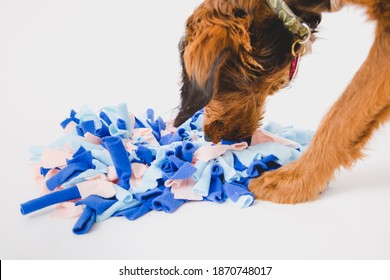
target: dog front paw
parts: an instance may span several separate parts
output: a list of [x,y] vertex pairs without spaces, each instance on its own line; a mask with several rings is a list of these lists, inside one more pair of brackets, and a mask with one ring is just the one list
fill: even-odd
[[326,182],[324,183],[319,180],[315,176],[315,174],[310,174],[306,171],[301,169],[293,163],[277,170],[264,173],[261,177],[251,180],[249,187],[250,191],[255,195],[256,199],[285,204],[294,204],[314,200],[316,199],[326,186]]

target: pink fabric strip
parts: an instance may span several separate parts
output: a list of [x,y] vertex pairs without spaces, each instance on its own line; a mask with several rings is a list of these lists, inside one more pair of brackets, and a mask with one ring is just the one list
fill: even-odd
[[67,125],[64,129],[65,134],[70,135],[68,134],[72,134],[76,129],[77,125],[74,121],[71,121],[71,122],[67,124]]
[[238,143],[230,145],[223,145],[219,144],[215,145],[206,145],[199,148],[194,154],[194,159],[201,160],[199,161],[207,162],[220,156],[230,150],[235,151],[240,151],[245,150],[248,146],[249,145],[245,142],[241,142],[243,143]]
[[202,196],[193,192],[192,189],[195,184],[194,180],[192,179],[188,179],[184,180],[168,180],[164,183],[166,187],[171,187],[171,191],[174,195],[175,200],[176,199],[195,200],[203,200]]
[[283,138],[264,130],[260,129],[256,131],[252,137],[251,141],[251,145],[255,145],[267,142],[276,142],[286,146],[296,148],[301,146],[297,143],[293,141]]
[[42,166],[45,168],[53,168],[57,167],[66,166],[67,163],[66,160],[72,158],[72,153],[66,151],[50,148],[45,148],[42,153],[41,160]]
[[84,136],[85,140],[93,144],[100,145],[102,144],[102,142],[101,138],[98,137],[88,132],[84,134]]
[[110,182],[116,182],[118,180],[118,176],[117,174],[114,166],[108,166],[108,172],[107,177]]
[[130,183],[132,187],[132,189],[137,189],[137,187],[142,185],[142,179],[145,172],[148,168],[145,164],[137,163],[133,163],[131,164],[132,172],[132,176],[130,180]]
[[135,152],[133,151],[137,150],[137,146],[135,146],[135,145],[130,142],[132,141],[125,141],[124,143],[126,150],[130,153]]
[[137,178],[139,178],[143,177],[144,174],[148,167],[147,166],[147,165],[140,163],[132,163],[131,166],[132,170],[132,174]]
[[110,198],[114,196],[115,196],[116,192],[114,185],[110,182],[105,179],[104,179],[98,178],[100,179],[89,180],[91,181],[85,181],[77,184],[77,186],[81,195],[82,199],[83,199],[91,195],[96,195],[105,198]]
[[50,216],[51,218],[56,220],[67,219],[78,217],[82,214],[84,208],[80,205],[75,207],[75,203],[71,202],[63,202],[65,203],[58,204],[54,213]]

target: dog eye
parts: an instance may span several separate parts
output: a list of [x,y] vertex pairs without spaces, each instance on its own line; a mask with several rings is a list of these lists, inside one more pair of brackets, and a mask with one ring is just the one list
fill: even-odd
[[240,9],[236,9],[234,12],[234,16],[238,18],[244,18],[247,14],[244,10]]

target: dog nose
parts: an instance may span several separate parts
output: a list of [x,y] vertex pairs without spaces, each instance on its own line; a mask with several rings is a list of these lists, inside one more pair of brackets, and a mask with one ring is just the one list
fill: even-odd
[[206,134],[204,134],[204,137],[205,141],[210,142],[211,142],[211,138]]
[[305,16],[304,21],[308,24],[311,29],[316,29],[321,22],[322,20],[322,15],[318,14],[311,14],[313,15],[309,15]]

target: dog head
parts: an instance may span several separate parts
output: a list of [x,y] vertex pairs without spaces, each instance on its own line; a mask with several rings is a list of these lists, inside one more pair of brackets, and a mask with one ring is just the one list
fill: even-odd
[[[291,74],[291,66],[294,56],[292,52],[301,53],[304,45],[294,43],[301,39],[290,31],[271,7],[272,0],[219,0],[206,0],[197,8],[187,21],[185,35],[179,45],[182,65],[182,86],[180,111],[175,121],[175,126],[179,126],[200,109],[205,107],[205,116],[204,130],[206,135],[215,143],[222,139],[244,139],[250,137],[257,128],[262,117],[265,99],[289,83]],[[330,10],[330,1],[314,0],[285,0],[290,8],[313,32],[321,20],[321,12]],[[314,35],[309,39],[314,41]]]

